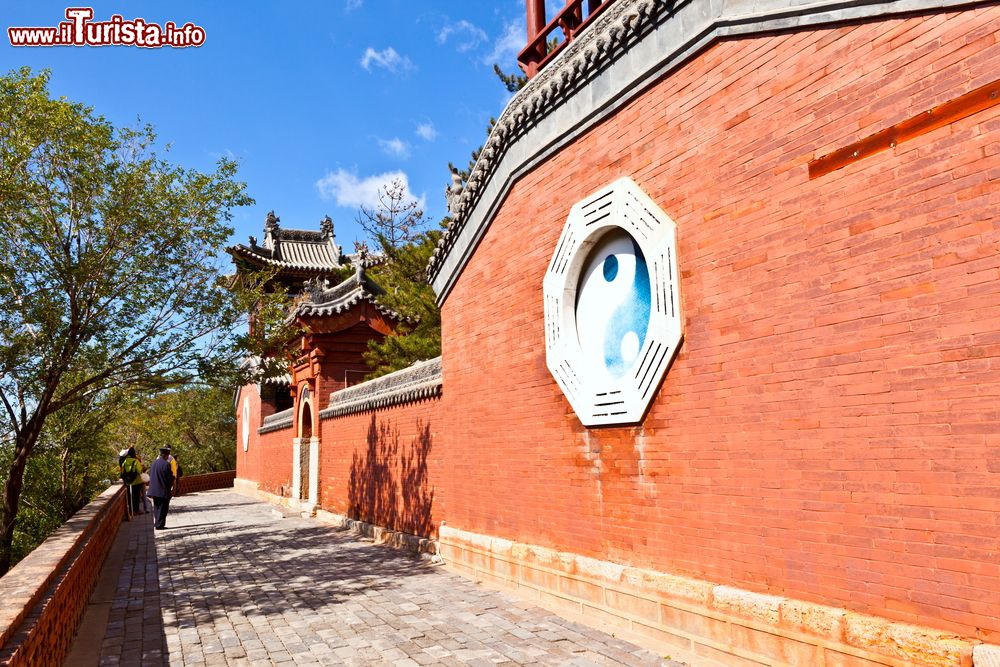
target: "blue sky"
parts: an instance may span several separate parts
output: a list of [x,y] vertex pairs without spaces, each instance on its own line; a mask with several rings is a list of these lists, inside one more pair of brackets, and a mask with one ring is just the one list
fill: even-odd
[[54,26],[65,19],[66,3],[38,0],[29,3],[0,0],[3,32],[0,41],[0,68],[4,72],[24,65],[52,70],[51,92],[90,105],[117,125],[153,124],[162,142],[171,144],[170,160],[182,165],[208,171],[222,154],[235,157],[256,205],[235,211],[234,241],[245,242],[249,234],[260,236],[265,213],[274,208],[285,227],[318,229],[319,219],[328,214],[334,219],[338,241],[349,253],[362,234],[355,221],[358,204],[370,198],[376,186],[394,174],[403,174],[414,197],[423,198],[428,215],[436,220],[446,213],[443,192],[448,183],[447,162],[465,167],[471,151],[483,143],[488,118],[499,115],[510,95],[492,72],[492,62],[514,72],[516,52],[524,45],[524,0],[453,2],[401,0],[345,0],[285,2],[93,2],[94,20],[108,20],[113,13],[158,24],[191,22],[206,29],[206,43],[199,48],[73,47],[12,48],[5,29],[12,26]]

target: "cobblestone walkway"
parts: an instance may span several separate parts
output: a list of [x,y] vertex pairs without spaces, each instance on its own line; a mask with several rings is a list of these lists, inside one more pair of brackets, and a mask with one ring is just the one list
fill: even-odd
[[283,518],[271,507],[225,490],[184,496],[172,502],[166,530],[153,532],[147,515],[127,527],[128,545],[101,649],[101,665],[481,665],[679,665],[626,642],[560,618],[514,597],[488,590],[447,571],[391,549],[359,541],[355,535],[301,518]]

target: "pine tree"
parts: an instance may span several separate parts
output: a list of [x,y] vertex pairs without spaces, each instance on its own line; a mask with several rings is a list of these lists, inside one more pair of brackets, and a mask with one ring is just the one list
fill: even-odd
[[425,268],[441,234],[440,230],[424,231],[428,223],[418,202],[407,195],[404,184],[396,180],[379,188],[378,203],[372,207],[361,207],[357,221],[366,231],[378,250],[382,261],[367,271],[367,276],[382,289],[376,301],[404,317],[396,334],[379,341],[371,340],[365,358],[372,371],[371,378],[404,368],[418,361],[432,358],[440,355],[440,314],[433,290],[427,280]]

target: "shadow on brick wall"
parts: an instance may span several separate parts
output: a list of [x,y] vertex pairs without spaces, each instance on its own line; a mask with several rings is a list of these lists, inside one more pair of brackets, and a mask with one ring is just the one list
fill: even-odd
[[432,447],[431,425],[418,418],[414,436],[408,446],[401,446],[399,428],[388,420],[379,421],[374,413],[369,424],[364,455],[357,451],[353,454],[349,483],[349,512],[351,518],[422,537],[430,536],[432,523],[431,517],[434,495],[428,484],[427,460]]

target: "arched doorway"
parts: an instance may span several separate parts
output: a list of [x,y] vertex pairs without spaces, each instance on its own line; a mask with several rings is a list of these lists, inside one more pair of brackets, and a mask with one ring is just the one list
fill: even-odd
[[305,388],[302,393],[302,404],[299,421],[299,469],[300,473],[299,500],[309,502],[311,494],[312,478],[311,471],[313,422],[309,389]]
[[300,421],[300,437],[303,439],[308,439],[312,437],[312,420],[311,411],[309,403],[305,403],[302,409]]

